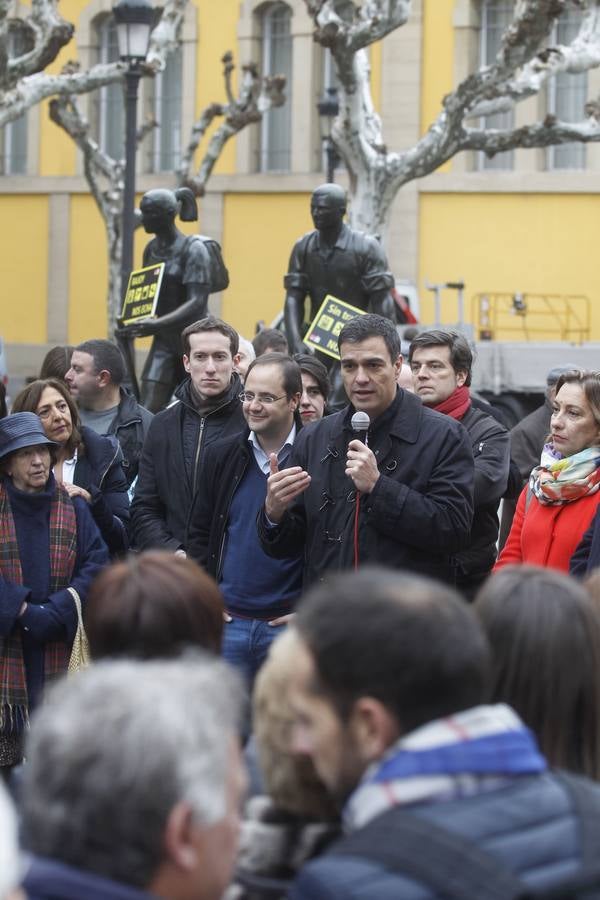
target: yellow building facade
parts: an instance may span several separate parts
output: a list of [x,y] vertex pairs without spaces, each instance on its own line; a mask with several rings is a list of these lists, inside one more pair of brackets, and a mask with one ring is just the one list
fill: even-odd
[[[211,308],[250,338],[259,319],[268,323],[282,309],[284,276],[293,240],[310,228],[309,195],[325,179],[316,104],[331,76],[325,54],[312,40],[312,23],[301,0],[189,0],[183,31],[176,119],[179,147],[186,142],[194,118],[208,103],[225,100],[220,58],[226,50],[234,50],[237,65],[253,59],[267,71],[280,64],[288,69],[288,99],[285,109],[261,125],[253,125],[228,144],[200,204],[199,230],[220,240],[230,275],[230,289],[211,299]],[[473,295],[488,292],[585,295],[591,302],[591,337],[600,340],[600,317],[593,245],[600,204],[600,147],[588,144],[583,153],[559,156],[543,151],[515,151],[509,159],[489,162],[469,153],[456,158],[436,173],[405,186],[394,203],[385,246],[395,276],[415,282],[421,296],[421,320],[432,323],[435,309],[425,283],[465,280],[467,318]],[[4,133],[4,175],[0,175],[0,225],[4,237],[0,259],[3,293],[0,333],[7,343],[11,370],[17,374],[34,374],[47,347],[106,335],[106,241],[103,224],[83,176],[81,160],[70,139],[50,121],[46,102],[28,112],[19,165],[10,164],[11,134]],[[441,100],[477,63],[494,39],[490,10],[501,15],[511,3],[492,0],[415,0],[410,22],[371,50],[372,88],[388,148],[411,147],[438,114]],[[102,57],[98,27],[111,13],[107,0],[61,0],[61,14],[76,25],[76,36],[52,69],[77,56],[85,66]],[[147,163],[152,155],[143,145],[138,156],[138,191],[176,184],[171,170]],[[113,128],[114,97],[82,99],[89,120],[103,116],[106,134]],[[553,100],[549,93],[527,101],[517,112],[517,123],[538,120]],[[590,97],[600,92],[600,76],[593,71],[586,76],[585,89]],[[156,99],[156,87],[144,87],[140,117]],[[456,319],[454,294],[443,296],[446,319]],[[146,234],[136,233],[135,262],[139,265]]]

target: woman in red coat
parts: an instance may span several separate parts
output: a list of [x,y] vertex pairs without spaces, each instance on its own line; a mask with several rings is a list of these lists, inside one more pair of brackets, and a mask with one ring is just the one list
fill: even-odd
[[528,484],[521,492],[509,537],[496,564],[495,570],[509,563],[530,563],[568,572],[570,558],[593,518],[600,499],[600,373],[574,371],[563,374],[558,380],[551,421],[551,436],[542,453],[540,465],[533,469]]

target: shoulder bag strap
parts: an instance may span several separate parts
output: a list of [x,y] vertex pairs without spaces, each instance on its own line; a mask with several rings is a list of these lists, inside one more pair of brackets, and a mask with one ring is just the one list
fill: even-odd
[[332,847],[327,855],[358,856],[379,863],[388,869],[420,882],[442,896],[458,900],[514,900],[526,892],[526,885],[502,863],[470,841],[419,816],[394,808],[380,816],[371,823]]

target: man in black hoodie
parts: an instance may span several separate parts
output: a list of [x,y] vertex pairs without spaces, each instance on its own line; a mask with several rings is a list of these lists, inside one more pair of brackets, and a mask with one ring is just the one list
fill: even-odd
[[134,546],[139,549],[162,548],[185,554],[185,538],[188,514],[198,487],[200,470],[206,448],[219,438],[240,432],[245,426],[239,395],[243,387],[233,368],[238,361],[238,334],[230,325],[212,315],[186,327],[182,333],[184,367],[188,375],[175,392],[176,402],[154,417],[144,445],[132,509],[133,537]]

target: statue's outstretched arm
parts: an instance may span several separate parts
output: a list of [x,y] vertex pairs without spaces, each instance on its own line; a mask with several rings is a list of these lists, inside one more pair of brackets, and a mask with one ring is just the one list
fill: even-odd
[[151,319],[121,327],[120,332],[123,336],[132,337],[142,337],[154,335],[167,328],[185,327],[189,322],[205,317],[207,313],[209,290],[209,285],[201,283],[190,282],[185,285],[186,299],[182,305],[168,314],[155,319]]
[[388,290],[383,290],[371,294],[369,300],[369,312],[391,319],[395,322],[395,313],[393,300]]
[[304,296],[300,291],[292,290],[288,290],[286,294],[284,305],[284,318],[286,334],[289,348],[291,353],[306,353],[308,348],[302,343],[301,330],[304,317]]

